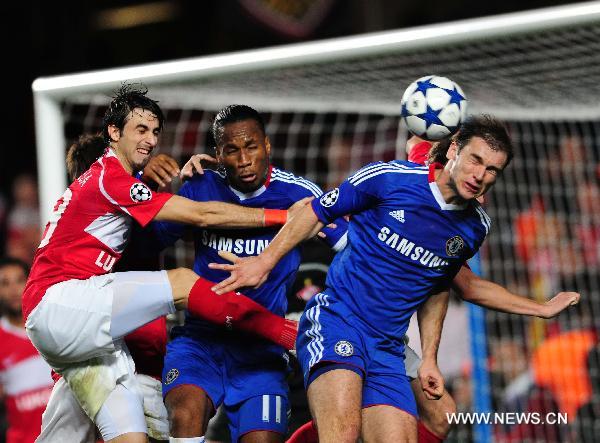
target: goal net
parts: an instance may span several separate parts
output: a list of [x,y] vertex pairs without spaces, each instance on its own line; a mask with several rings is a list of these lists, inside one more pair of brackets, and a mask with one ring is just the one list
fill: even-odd
[[[485,441],[563,441],[573,434],[579,438],[593,429],[593,405],[600,403],[598,350],[595,331],[600,312],[599,274],[600,264],[600,105],[600,2],[574,5],[310,43],[111,70],[39,79],[34,83],[42,213],[46,214],[65,188],[64,148],[81,133],[97,131],[110,95],[124,80],[144,82],[166,112],[166,125],[158,148],[183,163],[194,153],[211,152],[207,133],[216,111],[232,102],[251,105],[264,114],[273,149],[271,162],[328,188],[367,162],[405,157],[406,128],[399,122],[399,102],[405,87],[418,77],[429,74],[445,75],[460,84],[468,97],[470,113],[489,113],[507,122],[516,148],[515,158],[486,199],[486,209],[494,223],[481,254],[480,266],[482,275],[517,292],[543,302],[563,289],[582,292],[582,302],[553,321],[478,310],[463,302],[451,302],[440,350],[440,365],[460,412],[500,412],[487,418],[494,425],[482,426],[472,416],[453,428],[450,439]],[[192,247],[180,243],[170,257],[178,264],[188,264],[193,257]],[[509,413],[541,413],[540,421],[532,414],[518,420]]]

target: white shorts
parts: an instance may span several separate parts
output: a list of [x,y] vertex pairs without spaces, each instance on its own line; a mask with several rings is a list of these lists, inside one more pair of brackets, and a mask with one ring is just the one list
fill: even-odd
[[138,389],[134,373],[135,367],[127,349],[122,340],[115,337],[128,333],[159,316],[174,312],[171,288],[166,271],[153,272],[124,272],[92,277],[86,280],[71,280],[59,283],[50,287],[37,307],[31,312],[26,323],[27,332],[33,344],[54,370],[63,376],[83,409],[93,421],[108,396],[118,385],[137,393]]
[[[96,425],[82,409],[65,380],[61,378],[54,386],[50,400],[42,417],[42,427],[40,436],[36,439],[36,443],[51,443],[59,441],[67,443],[96,443]],[[113,438],[128,432],[146,432],[152,439],[169,441],[169,428],[167,411],[162,399],[161,382],[151,377],[140,374],[136,374],[139,389],[143,396],[143,409],[145,417],[145,423],[141,423],[137,420],[132,420],[128,418],[123,422],[112,417],[123,418],[116,414],[104,414],[102,410],[96,417],[100,428],[104,430],[103,439]],[[107,408],[111,406],[110,401],[105,405]],[[138,415],[129,413],[124,416]]]
[[53,388],[50,398],[42,417],[41,433],[36,440],[36,443],[52,443],[56,442],[83,443],[96,443],[96,427],[92,421],[81,408],[68,385],[62,377],[56,383]]
[[422,362],[421,358],[417,355],[415,351],[407,344],[405,344],[405,367],[406,375],[412,380],[418,378],[418,370]]

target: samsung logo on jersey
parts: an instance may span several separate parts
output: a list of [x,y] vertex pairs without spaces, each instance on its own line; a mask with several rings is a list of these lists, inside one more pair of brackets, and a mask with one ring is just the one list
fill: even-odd
[[252,239],[234,238],[218,236],[203,229],[201,237],[201,243],[205,246],[217,250],[232,252],[235,254],[256,255],[260,254],[269,244],[269,240],[263,239]]
[[393,249],[414,261],[417,261],[423,265],[432,268],[436,268],[448,266],[448,262],[434,254],[434,253],[420,246],[416,246],[414,242],[411,242],[404,238],[400,237],[397,233],[392,233],[389,227],[382,227],[378,235],[378,239],[385,243],[389,247]]

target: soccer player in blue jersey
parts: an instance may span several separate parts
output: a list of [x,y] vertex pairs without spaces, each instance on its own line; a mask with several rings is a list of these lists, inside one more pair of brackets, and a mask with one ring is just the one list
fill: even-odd
[[364,439],[378,441],[416,441],[416,407],[404,369],[402,337],[406,331],[410,316],[425,300],[446,290],[463,263],[477,251],[489,230],[490,220],[475,199],[489,190],[512,157],[512,146],[505,128],[493,119],[487,116],[470,119],[463,124],[447,154],[449,160],[444,168],[426,167],[400,161],[370,164],[347,179],[341,186],[326,193],[289,222],[259,257],[235,259],[234,265],[212,264],[211,268],[231,271],[231,276],[214,287],[217,292],[260,285],[281,257],[315,230],[340,215],[351,214],[347,248],[335,258],[329,272],[326,290],[312,299],[301,319],[297,345],[299,358],[303,368],[311,410],[322,442],[354,442],[362,434]]
[[[221,329],[199,318],[187,315],[184,326],[175,330],[165,358],[163,378],[163,392],[171,423],[171,436],[182,442],[201,442],[208,420],[220,404],[224,404],[234,442],[282,442],[287,431],[288,398],[286,349],[251,336],[244,336]],[[321,197],[322,191],[313,183],[270,165],[269,158],[271,148],[261,115],[249,106],[233,105],[222,109],[215,118],[212,129],[216,147],[216,156],[221,166],[218,171],[207,170],[192,177],[179,191],[180,195],[198,201],[218,200],[246,206],[285,209],[306,197]],[[194,229],[195,255],[194,270],[206,279],[218,282],[227,276],[226,272],[209,269],[208,264],[217,260],[223,262],[218,253],[222,251],[244,256],[253,256],[262,252],[277,233],[276,229],[265,228],[252,230],[228,229]],[[285,313],[287,304],[286,294],[293,281],[301,259],[299,249],[292,249],[278,264],[262,287],[245,291],[246,295],[282,317]],[[170,223],[155,224],[155,230],[164,246],[183,236],[184,226]],[[326,239],[335,250],[345,246],[347,224],[343,219],[336,221],[337,228],[328,228]]]

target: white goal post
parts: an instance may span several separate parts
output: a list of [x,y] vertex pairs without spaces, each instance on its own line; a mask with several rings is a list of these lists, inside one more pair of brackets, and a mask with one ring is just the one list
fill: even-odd
[[[406,29],[211,56],[36,79],[33,85],[41,213],[41,220],[47,220],[53,204],[66,188],[64,123],[61,107],[64,102],[103,100],[124,81],[143,81],[151,90],[152,96],[160,99],[162,105],[218,107],[234,102],[251,104],[261,110],[294,110],[366,112],[397,115],[402,90],[417,77],[432,73],[448,76],[463,86],[468,96],[472,112],[489,112],[501,118],[596,118],[600,116],[600,107],[597,103],[600,49],[600,1],[584,3]],[[577,89],[573,88],[574,75],[578,72],[566,57],[577,57],[577,64],[588,64],[586,77],[577,78]],[[556,35],[567,32],[569,47],[556,47]],[[526,46],[530,59],[521,64],[515,63],[515,56]],[[586,43],[578,47],[577,38]]]

